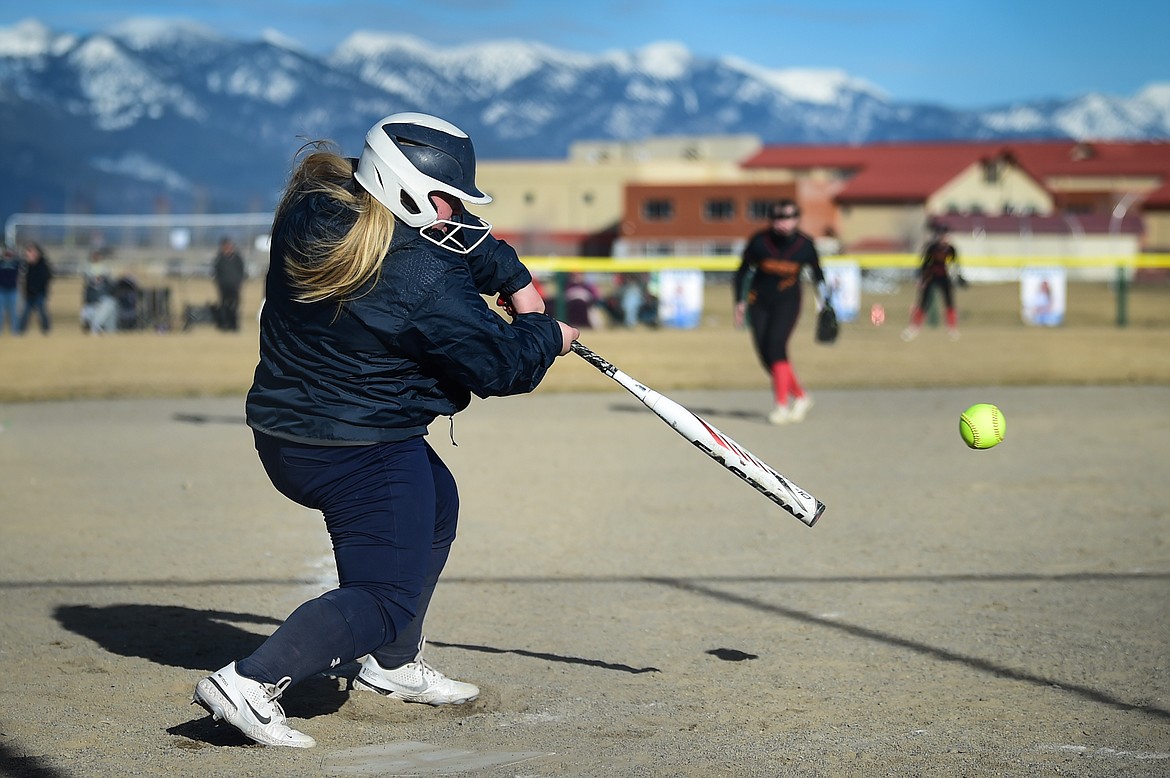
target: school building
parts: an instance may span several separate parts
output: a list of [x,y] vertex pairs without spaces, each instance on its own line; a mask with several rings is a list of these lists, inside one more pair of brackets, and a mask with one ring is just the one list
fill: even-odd
[[1170,251],[1170,142],[1003,141],[869,144],[865,145],[764,145],[754,136],[662,137],[630,142],[577,142],[564,161],[481,161],[478,177],[482,188],[497,199],[480,212],[524,256],[697,256],[738,254],[748,235],[766,225],[768,207],[779,198],[794,198],[803,210],[802,228],[831,252],[838,248],[851,254],[917,252],[932,222],[945,222],[965,255],[1114,255]]

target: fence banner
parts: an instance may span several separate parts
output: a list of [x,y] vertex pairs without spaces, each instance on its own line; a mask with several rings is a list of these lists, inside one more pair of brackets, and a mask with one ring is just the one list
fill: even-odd
[[1066,270],[1061,267],[1026,267],[1020,271],[1020,292],[1022,321],[1028,325],[1053,327],[1062,324],[1066,306]]
[[703,270],[665,270],[657,273],[659,304],[659,321],[662,326],[675,328],[690,329],[697,327],[702,319],[704,285]]
[[857,317],[860,309],[861,287],[860,265],[855,262],[828,260],[822,266],[830,292],[832,304],[839,322],[853,322]]

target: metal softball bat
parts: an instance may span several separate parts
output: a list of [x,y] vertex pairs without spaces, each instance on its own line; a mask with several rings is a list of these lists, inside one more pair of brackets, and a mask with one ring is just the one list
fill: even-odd
[[627,390],[680,435],[794,517],[811,528],[825,510],[825,505],[708,422],[678,403],[637,381],[580,343],[575,340],[571,346],[572,351]]

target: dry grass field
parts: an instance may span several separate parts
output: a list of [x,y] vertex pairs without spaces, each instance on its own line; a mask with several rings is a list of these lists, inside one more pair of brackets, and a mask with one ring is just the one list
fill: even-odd
[[[1118,327],[1116,293],[1105,284],[1069,284],[1067,322],[1060,328],[1031,328],[1020,323],[1016,284],[974,285],[958,293],[963,338],[953,344],[942,329],[925,328],[920,338],[909,345],[898,339],[912,298],[909,284],[883,294],[864,294],[859,320],[844,325],[839,341],[830,347],[813,343],[809,300],[792,345],[793,361],[810,389],[936,387],[973,385],[1070,385],[1170,383],[1170,284],[1132,286],[1127,301],[1128,327]],[[54,288],[52,302],[55,325],[49,338],[32,331],[22,338],[0,337],[1,401],[164,396],[243,396],[257,358],[257,312],[262,283],[254,279],[245,290],[243,330],[236,334],[220,333],[207,324],[165,333],[134,331],[99,337],[83,334],[78,324],[78,279],[61,279]],[[658,389],[767,389],[767,378],[753,356],[747,333],[731,328],[729,288],[716,285],[707,287],[704,321],[698,330],[604,329],[583,332],[580,340],[638,379]],[[539,391],[614,390],[612,386],[579,360],[566,358],[556,365]],[[215,298],[209,282],[196,279],[172,281],[172,312],[178,325],[184,305],[205,303]],[[883,305],[887,319],[883,327],[871,325],[868,314],[873,304]]]

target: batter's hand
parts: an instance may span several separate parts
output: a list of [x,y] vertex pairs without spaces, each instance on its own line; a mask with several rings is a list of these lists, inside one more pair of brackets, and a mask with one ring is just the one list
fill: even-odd
[[736,329],[742,329],[744,325],[745,317],[746,303],[740,302],[734,306],[734,325]]
[[579,336],[579,330],[563,322],[557,321],[560,326],[563,340],[562,349],[559,355],[563,356],[569,353],[572,344]]

